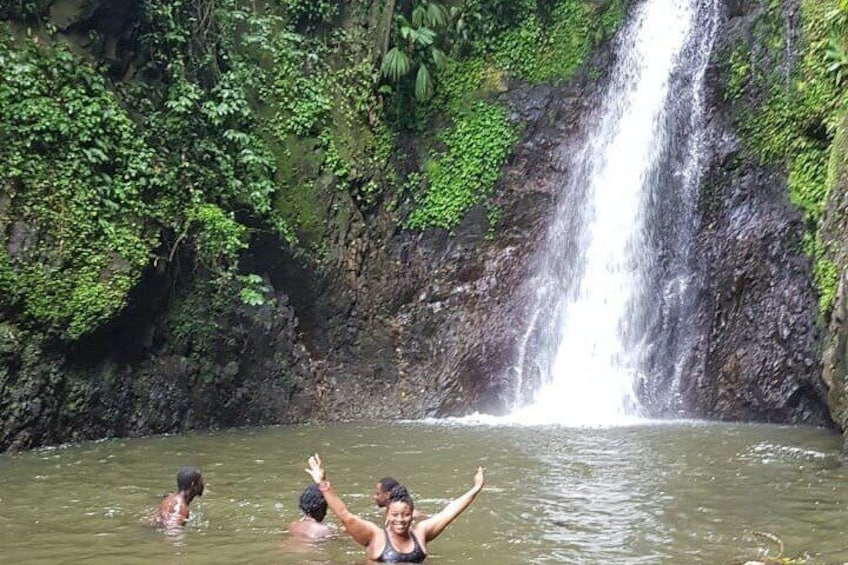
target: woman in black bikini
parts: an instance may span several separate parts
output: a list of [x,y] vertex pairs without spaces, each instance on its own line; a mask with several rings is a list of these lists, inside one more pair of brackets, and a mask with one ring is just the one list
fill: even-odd
[[439,512],[412,526],[413,501],[406,489],[401,486],[391,490],[386,518],[386,527],[383,528],[350,512],[325,477],[325,473],[322,462],[318,454],[313,454],[308,461],[309,465],[308,472],[323,493],[329,507],[342,523],[347,531],[357,543],[366,547],[366,555],[370,560],[380,562],[403,562],[420,563],[427,557],[427,543],[435,538],[471,504],[484,485],[484,467],[478,467],[474,480],[474,486]]

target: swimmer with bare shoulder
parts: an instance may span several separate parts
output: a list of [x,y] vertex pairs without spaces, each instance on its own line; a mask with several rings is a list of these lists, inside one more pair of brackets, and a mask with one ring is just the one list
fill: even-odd
[[317,453],[309,457],[307,471],[323,493],[329,507],[355,541],[366,548],[366,555],[369,560],[380,562],[405,562],[420,563],[427,557],[427,544],[434,539],[470,505],[484,486],[484,468],[479,466],[474,477],[474,485],[465,493],[451,502],[439,512],[413,526],[412,519],[414,507],[412,499],[407,490],[399,485],[390,492],[386,517],[386,527],[382,528],[371,522],[351,513],[326,479],[325,471],[320,457]]
[[333,530],[323,522],[327,512],[327,504],[322,493],[316,484],[312,484],[304,490],[299,499],[299,508],[302,513],[302,517],[291,522],[288,527],[288,532],[301,539],[312,541],[316,541],[328,538],[333,534]]
[[167,528],[182,527],[189,518],[189,505],[194,498],[203,494],[205,485],[200,469],[193,467],[183,467],[178,471],[177,478],[178,491],[165,496],[159,505],[152,519],[154,524]]

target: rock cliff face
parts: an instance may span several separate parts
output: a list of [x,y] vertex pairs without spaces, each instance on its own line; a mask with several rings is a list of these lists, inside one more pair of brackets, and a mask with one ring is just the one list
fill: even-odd
[[[498,187],[498,204],[504,212],[496,239],[487,241],[481,213],[472,214],[454,235],[398,232],[366,237],[359,281],[347,291],[349,316],[322,329],[335,337],[318,357],[333,360],[325,373],[330,394],[321,406],[337,414],[350,414],[348,390],[361,390],[367,399],[362,413],[389,417],[460,414],[477,410],[500,412],[529,392],[510,380],[516,346],[528,323],[518,288],[529,278],[530,259],[544,235],[554,199],[552,188],[564,173],[555,154],[565,140],[577,133],[595,83],[578,80],[563,88],[516,89],[503,97],[526,129]],[[712,419],[834,425],[825,400],[827,389],[821,378],[816,293],[812,283],[811,260],[800,250],[804,228],[800,212],[788,202],[786,172],[765,166],[742,145],[734,116],[723,98],[726,78],[720,59],[730,44],[758,50],[754,28],[766,7],[729,2],[723,8],[718,41],[707,77],[709,155],[700,197],[701,215],[694,253],[698,272],[696,316],[688,322],[697,338],[679,389],[666,392],[677,400],[665,403],[656,413],[682,413]],[[785,34],[797,34],[798,5],[785,8]],[[795,55],[789,51],[779,64],[789,72]],[[749,92],[751,103],[767,95],[763,92]],[[609,68],[600,53],[595,68]]]
[[[760,164],[739,137],[737,116],[722,96],[726,91],[728,67],[718,59],[738,46],[760,55],[757,64],[770,64],[755,28],[767,7],[727,1],[722,31],[714,50],[715,63],[709,71],[708,86],[711,103],[708,145],[714,149],[703,181],[700,202],[702,217],[697,245],[703,284],[699,290],[698,313],[693,322],[701,336],[682,394],[686,409],[701,417],[829,425],[831,421],[824,401],[825,389],[820,377],[819,335],[816,321],[817,297],[812,284],[812,261],[800,251],[804,227],[800,212],[789,203],[786,173]],[[782,15],[786,42],[797,46],[799,5],[790,2]],[[798,54],[786,50],[776,65],[788,77]],[[745,95],[745,101],[754,107],[769,94],[753,86]]]
[[[509,368],[527,316],[518,293],[552,212],[555,180],[565,172],[555,154],[563,141],[583,128],[580,118],[599,83],[587,73],[560,87],[512,85],[501,97],[524,132],[501,176],[494,199],[502,214],[492,238],[484,209],[474,209],[453,233],[398,229],[400,211],[388,205],[362,211],[345,195],[334,195],[326,206],[330,260],[320,269],[289,257],[275,241],[257,241],[244,261],[247,270],[264,275],[277,300],[262,307],[229,304],[209,341],[210,360],[202,365],[170,342],[163,321],[173,305],[168,289],[188,283],[176,272],[150,270],[120,318],[70,349],[39,340],[5,320],[0,330],[0,450],[82,439],[324,419],[395,418],[460,415],[478,411],[501,413],[528,392],[511,381]],[[719,90],[725,79],[717,62],[709,77],[711,155],[700,198],[701,218],[696,251],[700,274],[697,315],[690,322],[699,338],[679,393],[680,405],[696,417],[831,425],[819,363],[816,303],[809,259],[799,250],[803,228],[798,211],[788,203],[785,174],[762,166],[743,149]],[[722,44],[758,41],[751,28],[759,7],[727,0],[717,54]],[[844,406],[845,306],[844,290],[834,317],[830,379],[834,406]],[[613,53],[599,52],[591,65],[602,77]],[[844,242],[844,213],[831,220],[836,239]],[[787,29],[794,30],[796,10],[788,8]],[[0,191],[0,224],[5,199]],[[845,425],[844,407],[837,420]]]
[[816,294],[811,281],[811,261],[798,252],[804,228],[798,212],[786,201],[785,178],[747,162],[735,161],[733,142],[726,137],[719,146],[725,154],[717,154],[705,181],[721,194],[718,205],[705,215],[698,243],[704,277],[697,316],[693,321],[701,335],[687,382],[683,388],[684,405],[693,413],[703,417],[828,425],[829,419],[823,399],[826,392],[820,378],[816,310]]
[[248,308],[241,304],[232,304],[207,342],[209,356],[201,360],[178,347],[165,343],[161,322],[164,306],[161,283],[171,282],[148,275],[122,317],[72,346],[55,344],[6,322],[0,323],[0,448],[12,450],[89,439],[169,433],[194,429],[208,429],[304,421],[310,416],[314,402],[310,362],[297,336],[297,320],[285,294],[277,293],[275,303],[261,308]]
[[[835,301],[824,340],[825,344],[822,363],[823,369],[822,376],[828,387],[828,402],[834,419],[843,431],[848,430],[848,165],[848,143],[846,118],[843,118],[840,130],[835,141],[831,161],[833,169],[833,180],[820,231],[823,240],[829,248],[830,258],[834,261],[839,276]],[[844,451],[848,454],[848,442]]]
[[[482,208],[473,210],[452,235],[439,230],[417,233],[396,229],[397,217],[382,216],[362,227],[366,236],[346,247],[351,255],[361,248],[361,255],[348,261],[358,267],[349,271],[349,280],[335,279],[323,302],[304,304],[299,314],[323,338],[311,353],[322,360],[321,388],[325,393],[320,406],[322,417],[412,417],[460,415],[478,411],[503,413],[516,394],[507,369],[514,363],[515,345],[527,326],[519,290],[530,274],[527,269],[538,242],[544,237],[554,198],[552,181],[561,173],[555,154],[564,136],[574,131],[590,85],[585,78],[562,88],[515,88],[503,100],[512,110],[512,119],[525,126],[525,136],[517,146],[497,188],[496,203],[502,214],[494,237],[488,236],[488,223]],[[332,312],[322,314],[316,309],[332,300]]]
[[[385,251],[370,246],[365,253],[358,300],[347,323],[358,318],[378,322],[359,335],[384,336],[383,348],[327,351],[328,359],[344,351],[359,375],[385,373],[395,388],[375,379],[368,396],[389,401],[370,412],[383,416],[449,415],[477,410],[500,412],[529,392],[509,379],[517,344],[528,321],[517,289],[529,278],[530,259],[544,235],[554,199],[552,188],[563,173],[555,155],[564,140],[578,132],[594,83],[578,80],[563,89],[514,90],[504,98],[527,129],[498,187],[498,203],[505,212],[496,240],[485,240],[482,220],[473,213],[454,235],[398,233],[366,238],[369,243],[385,241]],[[700,220],[695,243],[697,309],[694,317],[686,322],[697,339],[678,390],[666,391],[675,400],[660,407],[657,414],[684,412],[695,417],[834,426],[826,399],[828,388],[821,377],[821,329],[817,321],[817,294],[812,282],[812,260],[800,250],[805,227],[800,212],[789,202],[786,171],[762,164],[741,139],[738,120],[725,98],[728,67],[723,59],[732,47],[763,53],[762,65],[768,64],[758,28],[768,6],[726,1],[707,79],[709,153],[699,198]],[[787,3],[781,15],[786,44],[798,46],[799,4]],[[777,65],[788,77],[799,54],[785,49]],[[752,87],[745,100],[754,107],[769,93]],[[331,377],[331,390],[347,391],[341,377]],[[344,393],[328,405],[344,414]],[[831,395],[845,396],[843,384],[831,385]],[[351,333],[348,338],[332,341],[363,344]],[[376,352],[382,360],[377,371],[370,361]],[[600,53],[595,68],[609,68]],[[844,351],[844,337],[835,339],[835,348]],[[371,381],[357,378],[360,387]],[[841,232],[832,239],[846,241]],[[839,381],[839,371],[828,379]]]

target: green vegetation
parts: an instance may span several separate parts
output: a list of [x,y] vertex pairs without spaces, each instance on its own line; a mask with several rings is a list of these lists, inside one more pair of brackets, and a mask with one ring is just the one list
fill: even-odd
[[518,25],[505,30],[500,34],[482,40],[483,51],[490,52],[493,60],[498,67],[530,82],[559,81],[570,76],[586,59],[592,47],[612,32],[623,19],[623,2],[591,3],[576,1],[561,1],[554,4],[548,13],[541,16],[535,2],[525,0],[517,4],[523,6]]
[[[622,1],[592,2],[580,0],[563,0],[550,4],[527,0],[516,2],[482,2],[470,0],[444,24],[437,18],[429,19],[430,26],[465,32],[461,37],[454,36],[441,44],[452,46],[452,60],[435,66],[440,73],[430,80],[434,85],[426,88],[427,96],[415,96],[419,101],[430,98],[431,89],[435,93],[429,104],[419,104],[413,113],[402,89],[395,92],[397,115],[396,120],[420,131],[428,124],[447,124],[436,131],[424,132],[423,138],[433,140],[428,147],[428,157],[421,168],[425,176],[405,185],[412,190],[416,204],[404,225],[409,228],[421,229],[434,227],[452,230],[470,209],[492,191],[503,163],[517,139],[517,128],[508,121],[506,110],[492,100],[492,95],[505,89],[505,82],[511,78],[532,82],[559,81],[569,78],[586,60],[591,48],[610,35],[623,19],[624,5]],[[394,78],[396,68],[406,69],[387,53],[383,71]],[[435,35],[427,40],[428,49],[440,39]],[[413,114],[417,121],[410,125],[402,120]],[[432,2],[422,2],[417,5],[432,8]]]
[[141,138],[137,128],[98,74],[62,47],[48,49],[30,40],[15,41],[0,27],[0,136],[5,141],[0,147],[0,160],[4,165],[1,191],[9,200],[0,213],[0,223],[15,222],[10,229],[9,253],[0,254],[0,300],[5,309],[21,309],[29,320],[74,339],[121,309],[127,293],[137,280],[157,239],[144,221],[152,212],[150,197],[163,187],[155,174],[154,153]]
[[824,55],[827,66],[826,71],[834,76],[834,80],[838,86],[844,86],[848,80],[848,0],[839,0],[838,5],[834,7],[825,14],[826,24],[828,28]]
[[[814,259],[814,273],[820,297],[820,313],[827,313],[835,296],[837,278],[835,265],[827,257],[828,253],[817,232],[828,193],[835,180],[827,171],[833,167],[834,136],[848,105],[848,92],[845,88],[845,48],[848,39],[848,2],[841,0],[816,1],[804,0],[802,5],[804,56],[797,69],[789,76],[781,74],[778,65],[767,64],[770,57],[774,60],[781,49],[783,31],[778,4],[772,3],[760,26],[761,31],[772,39],[766,42],[768,53],[761,54],[736,49],[728,58],[728,80],[724,97],[737,103],[741,118],[740,127],[747,145],[766,163],[785,164],[789,173],[788,181],[790,201],[802,210],[807,227],[804,248]],[[743,91],[747,84],[758,84],[769,94],[765,101],[751,109],[745,109]]]
[[[46,0],[4,3],[0,17],[17,23],[0,23],[0,160],[0,224],[8,253],[0,254],[0,313],[50,335],[73,341],[119,313],[145,269],[190,258],[193,277],[255,306],[266,301],[267,288],[258,276],[240,271],[240,258],[257,235],[270,236],[318,261],[334,226],[331,214],[342,224],[355,206],[366,212],[385,202],[394,206],[393,183],[407,188],[398,194],[414,205],[402,222],[407,229],[454,228],[472,206],[485,202],[519,133],[493,95],[504,89],[507,80],[556,81],[568,78],[584,63],[591,47],[610,34],[623,15],[623,0],[495,1],[397,1],[387,52],[379,53],[365,26],[343,26],[345,4],[334,0],[289,0],[260,4],[238,0],[141,0],[134,29],[132,72],[115,82],[110,67],[97,67],[81,39],[74,45],[46,19]],[[409,130],[417,132],[417,163],[396,163],[396,141]],[[487,216],[496,224],[498,212],[490,208]]]
[[724,92],[725,101],[738,100],[742,97],[744,90],[746,81],[750,72],[750,64],[748,60],[748,54],[746,48],[740,47],[732,51],[728,59],[729,73],[726,86]]
[[441,133],[440,140],[444,145],[444,150],[436,155],[434,159],[425,165],[429,186],[420,201],[407,220],[407,226],[413,228],[436,227],[451,229],[461,220],[466,211],[493,187],[498,177],[500,167],[516,139],[514,128],[508,124],[504,110],[498,106],[478,101],[454,126]]
[[[0,23],[0,133],[3,137],[0,221],[9,237],[9,254],[0,254],[0,310],[66,339],[74,339],[96,328],[124,306],[127,296],[147,266],[188,254],[207,277],[221,282],[239,277],[244,287],[240,295],[249,304],[261,302],[261,288],[249,274],[239,275],[239,259],[254,233],[270,231],[292,246],[298,235],[308,235],[307,246],[320,239],[314,202],[304,208],[292,207],[324,171],[337,177],[340,188],[351,187],[356,175],[378,180],[390,152],[373,148],[387,136],[367,129],[367,109],[377,107],[366,42],[342,30],[326,38],[320,29],[338,17],[338,2],[292,0],[278,4],[274,12],[253,11],[252,5],[234,0],[143,0],[138,50],[147,54],[137,75],[146,79],[110,84],[104,70],[96,67],[37,22],[45,3],[17,3],[2,15],[28,21],[26,34]],[[314,169],[299,174],[297,156],[312,154],[314,145],[321,152]],[[338,47],[356,60],[342,60],[333,68],[328,57]],[[360,183],[372,200],[376,184]],[[315,38],[308,39],[297,30],[311,31]]]
[[439,35],[438,31],[445,30],[449,21],[448,11],[442,4],[428,0],[419,0],[413,8],[410,20],[401,13],[395,16],[397,38],[396,36],[393,47],[386,52],[382,59],[381,70],[384,77],[397,84],[408,75],[415,74],[413,90],[416,100],[425,101],[433,96],[433,73],[445,65],[448,58],[437,42],[441,37],[444,43],[445,33]]
[[175,351],[198,360],[204,364],[215,358],[215,344],[221,341],[229,330],[221,321],[229,319],[228,315],[236,287],[232,284],[217,285],[204,280],[197,279],[177,296],[168,314],[168,339]]

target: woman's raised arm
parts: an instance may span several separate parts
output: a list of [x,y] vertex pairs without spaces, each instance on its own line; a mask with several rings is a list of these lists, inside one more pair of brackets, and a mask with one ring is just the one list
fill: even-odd
[[427,542],[434,539],[473,502],[477,495],[482,489],[485,483],[484,476],[485,469],[482,466],[478,468],[474,478],[474,486],[462,495],[448,504],[444,509],[430,517],[420,522],[416,528],[416,532],[421,532]]
[[323,464],[319,455],[316,453],[308,458],[309,469],[306,469],[322,493],[329,507],[355,541],[361,545],[366,546],[370,543],[374,535],[379,534],[380,530],[375,524],[363,519],[349,511],[341,499],[335,492],[330,482],[326,480]]

